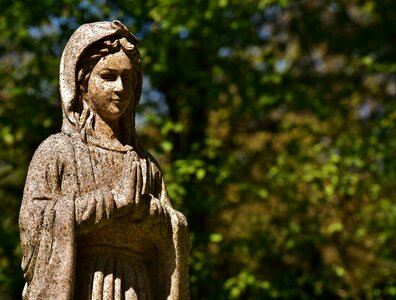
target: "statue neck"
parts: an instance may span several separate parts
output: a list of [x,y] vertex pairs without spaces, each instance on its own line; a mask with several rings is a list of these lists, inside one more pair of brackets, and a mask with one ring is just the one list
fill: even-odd
[[124,141],[123,141],[120,128],[120,121],[119,119],[113,120],[104,120],[100,115],[96,114],[95,118],[95,122],[94,131],[97,139],[102,140],[109,143],[123,144]]

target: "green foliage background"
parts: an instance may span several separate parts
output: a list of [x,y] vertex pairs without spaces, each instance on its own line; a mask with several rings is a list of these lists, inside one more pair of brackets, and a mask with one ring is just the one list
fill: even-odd
[[122,0],[0,0],[0,299],[19,299],[23,284],[21,271],[17,216],[27,168],[32,155],[38,144],[50,134],[60,130],[61,116],[58,87],[58,67],[61,53],[69,36],[80,24],[91,21],[120,19],[139,37],[145,76],[145,87],[139,114],[139,131],[143,141],[162,165],[169,191],[175,206],[188,216],[191,233],[191,299],[396,299],[396,205],[395,200],[396,96],[396,2],[392,0],[242,0],[150,0],[146,1]]

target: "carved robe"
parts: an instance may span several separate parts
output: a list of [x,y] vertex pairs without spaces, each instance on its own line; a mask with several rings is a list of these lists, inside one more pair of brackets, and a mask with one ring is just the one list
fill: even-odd
[[156,223],[155,218],[134,211],[134,206],[117,208],[108,191],[120,178],[126,152],[135,150],[128,146],[123,149],[108,149],[97,143],[86,143],[63,132],[50,137],[42,143],[35,153],[28,172],[20,214],[20,223],[23,257],[22,266],[26,282],[23,299],[188,299],[188,249],[187,224],[183,215],[172,208],[167,195],[160,170],[147,154],[135,152],[143,179],[143,193],[160,200],[167,212],[166,222]]

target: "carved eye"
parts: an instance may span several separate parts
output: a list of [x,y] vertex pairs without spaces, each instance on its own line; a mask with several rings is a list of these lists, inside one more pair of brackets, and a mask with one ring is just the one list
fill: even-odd
[[115,81],[117,79],[117,75],[113,73],[109,72],[105,72],[102,74],[100,74],[100,76],[103,80],[110,81]]
[[132,77],[130,73],[129,72],[122,75],[123,82],[124,81],[131,81]]

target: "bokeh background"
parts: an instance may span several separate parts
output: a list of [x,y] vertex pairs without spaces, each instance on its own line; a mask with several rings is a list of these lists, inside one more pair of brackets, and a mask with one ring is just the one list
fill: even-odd
[[19,299],[23,285],[17,219],[28,164],[36,148],[47,136],[60,130],[61,118],[58,85],[58,67],[63,48],[72,32],[81,24],[94,21],[120,19],[139,38],[145,77],[144,89],[138,116],[138,131],[145,145],[161,163],[173,205],[188,217],[191,233],[191,299],[396,299],[396,158],[396,0],[147,0],[0,0],[0,299]]

